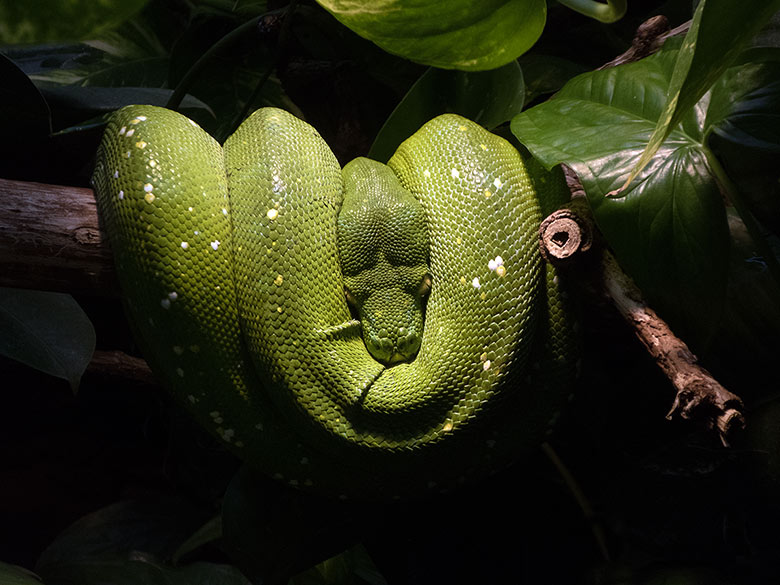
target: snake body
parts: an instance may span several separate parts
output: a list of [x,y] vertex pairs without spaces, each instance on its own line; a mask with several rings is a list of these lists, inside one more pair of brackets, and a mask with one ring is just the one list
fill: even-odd
[[[446,115],[433,119],[401,145],[387,166],[360,158],[342,168],[314,128],[282,110],[264,107],[248,118],[222,147],[195,123],[178,113],[151,106],[130,106],[115,112],[106,129],[93,176],[100,214],[110,238],[129,317],[147,361],[196,419],[244,459],[287,484],[347,497],[403,497],[452,486],[503,467],[541,439],[568,396],[573,367],[570,313],[553,269],[542,264],[536,234],[543,213],[560,204],[566,190],[554,175],[529,167],[510,144],[462,117]],[[384,227],[374,227],[377,197],[401,212]],[[374,293],[369,277],[373,272],[384,292]],[[346,298],[357,302],[352,315]],[[403,204],[407,194],[419,203]]]

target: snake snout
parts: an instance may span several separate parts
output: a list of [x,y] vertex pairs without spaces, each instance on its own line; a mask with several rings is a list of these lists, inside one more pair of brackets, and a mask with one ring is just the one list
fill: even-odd
[[411,360],[415,356],[419,349],[421,344],[421,335],[410,331],[404,327],[399,327],[393,336],[389,335],[385,328],[375,333],[369,333],[364,339],[369,353],[376,359],[381,362],[389,364]]
[[363,337],[367,350],[376,360],[386,364],[391,364],[404,361],[410,361],[415,357],[421,346],[423,327],[422,311],[419,300],[405,292],[397,289],[391,289],[370,296],[360,308],[359,312],[363,330]]

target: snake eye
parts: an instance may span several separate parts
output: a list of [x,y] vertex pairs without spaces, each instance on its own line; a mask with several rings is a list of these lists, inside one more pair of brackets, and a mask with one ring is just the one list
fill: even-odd
[[430,291],[432,283],[432,276],[430,273],[426,273],[422,279],[418,289],[418,293],[421,298],[427,296]]

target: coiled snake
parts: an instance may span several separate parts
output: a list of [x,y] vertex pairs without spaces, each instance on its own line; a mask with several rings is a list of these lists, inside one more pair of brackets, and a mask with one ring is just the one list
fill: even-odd
[[504,466],[541,440],[568,395],[573,370],[571,322],[553,269],[544,265],[538,250],[537,231],[541,218],[567,196],[557,176],[527,164],[510,144],[460,116],[444,115],[429,122],[400,146],[387,165],[358,158],[342,170],[327,145],[310,125],[279,109],[259,109],[221,146],[196,124],[178,113],[151,106],[129,106],[113,114],[100,147],[93,179],[102,220],[110,238],[129,317],[147,361],[199,421],[241,457],[288,484],[346,497],[392,498],[445,489]]

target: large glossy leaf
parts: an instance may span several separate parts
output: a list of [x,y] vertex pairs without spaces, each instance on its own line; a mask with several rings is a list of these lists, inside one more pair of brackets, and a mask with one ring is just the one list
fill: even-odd
[[0,563],[0,582],[4,585],[41,585],[41,582],[31,573],[20,567],[1,562]]
[[677,49],[671,46],[660,53],[637,63],[582,75],[571,81],[552,99],[519,115],[512,123],[513,133],[547,166],[565,162],[577,171],[585,188],[598,225],[623,266],[677,331],[695,344],[701,344],[713,333],[723,306],[727,277],[729,238],[724,206],[712,172],[710,154],[703,141],[706,134],[706,100],[683,117],[640,175],[620,197],[606,197],[624,183],[629,171],[637,162],[664,109],[665,99],[677,56]]
[[0,353],[39,370],[68,381],[73,389],[77,388],[81,377],[92,356],[95,345],[95,333],[92,324],[73,298],[66,294],[16,289],[0,288]]
[[[51,131],[51,116],[49,108],[43,96],[23,71],[10,59],[0,53],[0,110],[3,114],[3,123],[0,127],[0,176],[7,178],[23,178],[26,173],[47,162],[44,156]],[[37,153],[37,157],[30,157],[31,152]]]
[[628,179],[632,179],[648,162],[673,129],[731,64],[747,43],[780,7],[780,0],[741,0],[737,2],[726,2],[718,0],[700,0],[689,30],[678,53],[677,58],[667,90],[667,98],[664,110],[657,122],[646,148]]
[[25,0],[17,2],[9,1],[0,3],[0,44],[37,43],[66,40],[81,40],[95,35],[101,30],[107,29],[120,23],[143,7],[149,0],[103,0],[96,2],[92,0],[73,0],[52,2],[48,0]]
[[746,52],[743,65],[730,68],[718,81],[713,90],[707,113],[707,126],[720,137],[735,144],[753,149],[759,149],[780,154],[780,48],[765,48]]
[[151,498],[119,502],[82,517],[60,534],[39,557],[36,570],[46,583],[62,585],[102,585],[108,583],[119,585],[136,585],[145,583],[157,585],[191,585],[195,584],[246,585],[247,581],[235,569],[219,565],[198,564],[179,569],[161,565],[160,559],[168,559],[187,537],[203,520],[200,511],[176,498]]
[[369,152],[369,157],[386,163],[400,144],[420,128],[425,122],[443,113],[456,113],[468,118],[490,129],[510,120],[521,111],[524,103],[524,90],[523,75],[519,65],[514,61],[504,66],[490,71],[478,72],[453,71],[430,68],[419,78],[392,113],[378,134]]
[[350,507],[338,501],[316,499],[297,491],[282,486],[245,466],[233,478],[224,496],[222,511],[223,543],[226,551],[237,566],[254,581],[272,582],[304,571],[343,551],[354,543],[355,529]]
[[546,0],[451,0],[444,2],[433,0],[384,0],[372,2],[361,0],[317,0],[320,4],[346,26],[389,52],[417,62],[445,69],[458,69],[471,71],[492,69],[510,62],[529,49],[539,37],[544,27],[546,16]]

